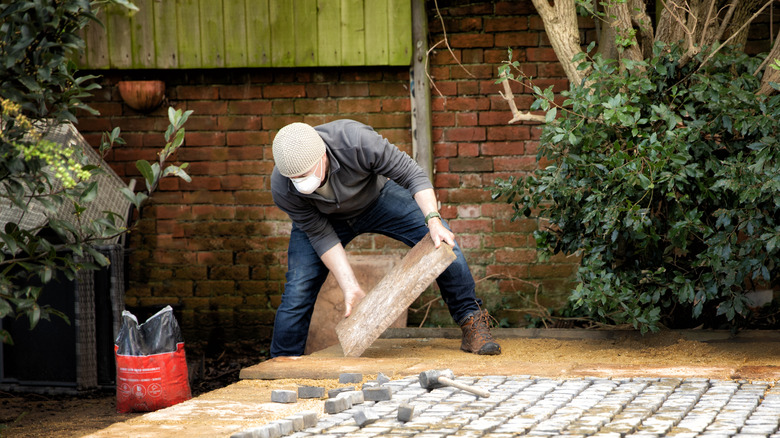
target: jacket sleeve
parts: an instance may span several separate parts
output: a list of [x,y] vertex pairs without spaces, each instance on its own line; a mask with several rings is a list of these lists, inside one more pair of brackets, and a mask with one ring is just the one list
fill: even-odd
[[434,188],[427,175],[419,165],[408,155],[377,133],[369,126],[355,123],[347,128],[354,131],[349,134],[360,146],[358,158],[361,166],[372,172],[389,178],[401,186],[409,190],[412,195],[424,189]]

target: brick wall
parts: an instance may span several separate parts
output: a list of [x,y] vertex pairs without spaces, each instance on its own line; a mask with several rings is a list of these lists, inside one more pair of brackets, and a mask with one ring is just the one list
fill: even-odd
[[[371,68],[267,69],[187,71],[137,71],[103,72],[102,87],[90,102],[102,116],[80,118],[79,128],[93,145],[98,145],[101,133],[119,125],[128,144],[114,148],[107,161],[124,178],[139,178],[134,162],[139,159],[153,160],[163,143],[167,106],[195,110],[186,126],[186,141],[175,160],[190,163],[191,184],[174,179],[164,180],[130,240],[128,307],[139,309],[171,304],[176,308],[188,342],[230,343],[242,348],[267,349],[275,311],[283,289],[289,219],[273,205],[268,183],[273,165],[270,144],[277,129],[295,120],[315,124],[349,117],[369,124],[401,149],[411,153],[409,81],[409,68]],[[497,68],[506,58],[509,45],[527,73],[559,90],[569,86],[529,1],[487,2],[443,2],[440,11],[453,53],[441,46],[432,52],[431,60],[435,185],[443,213],[455,232],[470,264],[481,296],[490,310],[532,307],[537,287],[544,305],[563,300],[577,261],[561,258],[541,263],[536,258],[532,233],[538,226],[535,220],[510,221],[510,206],[491,201],[490,189],[494,179],[534,169],[539,126],[532,124],[507,125],[511,116],[495,82]],[[123,104],[115,84],[124,79],[160,79],[166,82],[166,103],[152,114],[139,114]],[[410,324],[453,324],[434,289],[421,296],[409,316]],[[350,252],[365,254],[404,252],[405,246],[380,236],[362,236],[347,247]],[[443,39],[442,27],[433,3],[429,2],[431,44]],[[519,106],[527,108],[533,98],[519,87],[515,89]],[[496,316],[515,324],[520,320],[519,312],[500,310]]]
[[[103,72],[102,86],[90,103],[103,114],[99,118],[82,116],[78,127],[95,146],[99,143],[101,133],[119,125],[128,144],[112,151],[108,161],[126,179],[139,177],[134,164],[137,159],[153,160],[163,143],[167,105],[195,111],[186,126],[186,144],[175,160],[190,163],[191,183],[165,179],[130,240],[128,308],[143,308],[171,304],[176,308],[189,343],[225,344],[257,350],[267,349],[274,316],[283,289],[289,219],[273,205],[268,182],[273,165],[270,144],[277,129],[295,120],[316,124],[340,118],[352,118],[369,124],[403,150],[411,153],[409,81],[408,68],[375,68],[334,68]],[[490,190],[494,180],[534,170],[540,127],[532,123],[507,124],[511,116],[495,82],[498,66],[507,59],[507,47],[537,85],[561,90],[569,86],[530,1],[439,1],[440,10],[428,1],[431,44],[439,43],[431,58],[435,185],[444,217],[450,222],[471,265],[479,293],[495,316],[511,325],[523,324],[521,310],[561,303],[567,295],[577,260],[560,256],[545,262],[538,261],[532,234],[540,225],[536,220],[509,221],[512,211],[508,205],[491,201]],[[151,114],[139,114],[123,104],[115,84],[121,79],[163,79],[167,86],[167,104]],[[437,293],[431,289],[412,306],[408,324],[453,324]],[[362,236],[347,247],[350,252],[362,254],[402,253],[405,247],[380,236]],[[512,86],[520,110],[527,109],[534,98],[517,84]],[[580,22],[586,44],[595,36],[589,21]],[[755,40],[768,33],[766,21],[759,25]],[[451,53],[443,43],[442,21],[446,30]],[[751,42],[751,46],[765,51],[762,40]]]

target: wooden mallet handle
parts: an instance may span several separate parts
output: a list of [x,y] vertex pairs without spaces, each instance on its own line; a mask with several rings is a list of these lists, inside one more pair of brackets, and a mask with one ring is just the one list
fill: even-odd
[[488,391],[471,386],[460,383],[443,376],[439,376],[437,380],[439,383],[466,391],[485,398],[489,398],[490,394]]

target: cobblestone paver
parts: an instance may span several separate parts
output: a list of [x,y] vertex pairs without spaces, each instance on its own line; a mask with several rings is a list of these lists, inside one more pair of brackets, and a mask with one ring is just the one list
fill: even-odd
[[[459,381],[489,390],[490,398],[483,398],[449,387],[427,391],[421,388],[416,376],[385,383],[394,390],[390,401],[367,402],[333,415],[323,415],[315,426],[289,435],[296,438],[314,436],[338,438],[379,436],[428,438],[451,437],[479,437],[504,438],[517,436],[542,437],[651,438],[655,437],[700,438],[780,438],[780,390],[771,382],[728,381],[724,380],[662,378],[605,379],[597,378],[567,379],[536,378],[525,376],[489,376],[477,378],[459,377]],[[352,417],[356,409],[367,409],[377,414],[380,419],[360,428]],[[398,406],[402,404],[414,406],[414,418],[403,423],[397,419]]]

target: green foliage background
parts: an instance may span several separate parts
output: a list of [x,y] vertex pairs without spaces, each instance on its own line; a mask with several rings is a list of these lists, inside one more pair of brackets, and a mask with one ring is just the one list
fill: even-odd
[[[529,176],[496,181],[494,196],[513,204],[516,218],[523,215],[549,219],[549,227],[536,233],[537,247],[545,254],[580,254],[579,284],[571,295],[572,304],[589,317],[608,324],[630,324],[644,331],[658,329],[661,324],[674,324],[676,317],[702,322],[722,316],[733,324],[749,314],[745,292],[770,286],[780,275],[780,95],[756,95],[761,80],[754,73],[762,60],[739,51],[722,50],[704,65],[701,57],[681,67],[679,47],[655,46],[653,58],[642,62],[586,59],[585,53],[574,59],[581,69],[593,68],[584,84],[573,84],[562,105],[555,105],[552,90],[535,89],[538,98],[532,109],[546,109],[547,117],[538,156],[540,163],[549,163]],[[511,77],[512,63],[502,67]]]
[[[65,318],[60,311],[37,303],[43,286],[61,274],[72,280],[80,269],[97,269],[110,261],[93,246],[127,231],[129,227],[124,218],[126,212],[104,212],[104,217],[91,221],[82,220],[80,215],[98,195],[100,188],[93,176],[104,170],[90,164],[82,152],[70,146],[45,141],[46,131],[62,123],[76,122],[77,110],[97,113],[81,101],[99,86],[90,82],[95,76],[79,75],[72,59],[84,49],[84,42],[78,33],[91,21],[96,21],[97,7],[116,5],[132,11],[138,9],[126,0],[68,0],[48,1],[14,0],[0,3],[0,101],[2,108],[0,123],[0,208],[13,210],[17,217],[0,229],[0,318],[26,316],[32,328],[52,314]],[[164,134],[166,143],[156,163],[138,160],[137,166],[145,182],[146,190],[136,193],[126,188],[114,195],[125,197],[139,210],[164,176],[175,176],[190,181],[185,171],[186,165],[166,165],[166,160],[184,143],[184,124],[191,113],[169,108],[168,114],[170,125]],[[24,228],[22,219],[34,210],[46,212],[48,223],[36,228]],[[123,144],[116,128],[105,136],[99,150],[104,153],[115,144]],[[57,215],[61,206],[71,206],[72,214],[64,218]],[[12,342],[7,331],[0,329],[0,341]]]

